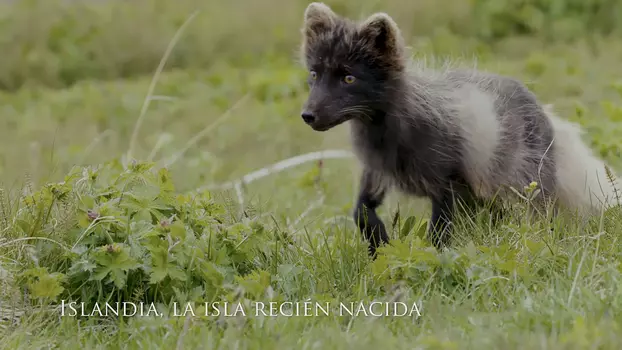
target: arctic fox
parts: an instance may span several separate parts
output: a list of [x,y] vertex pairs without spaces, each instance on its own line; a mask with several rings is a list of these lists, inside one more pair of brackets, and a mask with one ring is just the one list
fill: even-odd
[[355,154],[363,167],[358,198],[353,215],[361,232],[370,243],[369,250],[373,257],[379,244],[389,242],[385,226],[376,213],[388,190],[393,188],[410,195],[430,198],[432,206],[429,234],[434,245],[439,249],[447,244],[457,199],[473,204],[496,197],[507,200],[511,195],[510,187],[519,190],[535,181],[540,191],[538,200],[540,204],[552,203],[591,213],[610,203],[615,196],[615,188],[605,175],[605,166],[581,140],[581,128],[556,116],[549,105],[542,105],[526,86],[512,78],[475,70],[459,69],[429,70],[409,60],[400,30],[391,17],[384,13],[377,13],[359,22],[336,15],[326,4],[314,2],[305,9],[301,50],[303,63],[309,71],[308,80],[310,92],[301,114],[302,119],[315,131],[326,131],[349,120]]

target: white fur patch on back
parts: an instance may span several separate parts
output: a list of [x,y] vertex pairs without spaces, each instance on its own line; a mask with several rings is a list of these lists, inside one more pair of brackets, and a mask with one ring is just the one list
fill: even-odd
[[491,181],[491,172],[495,170],[490,168],[499,144],[500,132],[500,126],[494,106],[494,97],[474,86],[467,85],[455,90],[456,100],[457,121],[465,142],[464,166],[467,178],[476,194],[483,197],[489,197],[494,195],[494,185]]

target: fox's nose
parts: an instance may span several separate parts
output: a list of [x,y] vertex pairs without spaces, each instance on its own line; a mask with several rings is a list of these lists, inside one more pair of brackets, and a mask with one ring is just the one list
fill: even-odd
[[313,123],[316,119],[314,115],[312,113],[308,112],[302,112],[301,116],[305,123],[309,124]]

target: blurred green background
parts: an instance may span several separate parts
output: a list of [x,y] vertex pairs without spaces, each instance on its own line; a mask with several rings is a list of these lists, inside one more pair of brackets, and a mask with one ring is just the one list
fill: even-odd
[[[133,77],[152,73],[173,33],[194,10],[202,10],[201,16],[188,29],[169,61],[168,67],[205,69],[223,60],[240,67],[257,67],[276,56],[290,55],[297,45],[301,14],[308,2],[298,0],[286,1],[268,0],[208,1],[190,0],[168,1],[164,0],[52,1],[22,0],[2,4],[0,25],[3,35],[0,45],[0,89],[14,90],[22,86],[36,86],[41,84],[55,88],[66,87],[84,79],[112,79]],[[388,12],[396,19],[411,45],[423,39],[433,40],[432,47],[456,52],[468,48],[479,53],[490,53],[490,46],[515,36],[538,36],[544,45],[556,42],[569,42],[596,35],[621,35],[620,24],[622,20],[622,3],[614,0],[432,0],[406,1],[335,0],[326,2],[337,12],[356,18],[378,11]],[[523,48],[517,49],[510,54],[526,53]]]
[[[81,1],[24,0],[0,4],[0,141],[0,178],[6,187],[17,188],[28,182],[31,186],[59,179],[75,164],[96,164],[126,154],[156,69],[177,30],[195,13],[181,34],[156,81],[152,99],[137,132],[132,157],[157,161],[181,154],[171,167],[182,191],[232,179],[277,161],[306,152],[349,148],[347,126],[324,133],[314,133],[300,121],[299,110],[306,94],[305,71],[297,61],[303,12],[309,2],[266,0],[207,1],[191,0]],[[619,126],[614,121],[622,118],[619,109],[622,50],[622,2],[611,0],[428,0],[408,1],[334,0],[326,3],[339,13],[359,20],[377,11],[385,11],[395,18],[416,58],[434,60],[447,58],[523,79],[546,103],[554,103],[564,117],[579,118],[590,131],[590,142],[600,154],[617,163],[620,150]],[[300,194],[279,183],[304,183],[312,164],[272,177],[249,189],[257,196],[286,196],[277,203],[295,203],[313,193],[300,188]],[[334,203],[345,206],[354,194],[355,161],[331,161],[325,172],[326,186],[334,186]],[[210,125],[246,96],[227,116],[227,120],[210,129]],[[353,173],[346,179],[329,177],[333,174]]]
[[[322,134],[314,132],[300,121],[299,111],[307,90],[304,70],[297,60],[303,11],[309,2],[266,0],[208,1],[191,0],[81,1],[24,0],[0,4],[0,124],[0,179],[8,189],[60,179],[73,165],[96,164],[126,154],[131,145],[133,158],[158,161],[176,158],[171,166],[177,186],[183,191],[230,180],[283,159],[322,149],[349,149],[348,132],[346,125]],[[587,129],[586,141],[613,165],[620,164],[620,110],[622,46],[622,2],[611,0],[427,0],[409,1],[335,0],[326,3],[339,13],[359,20],[377,11],[387,12],[396,20],[416,59],[435,61],[449,59],[522,79],[546,103],[554,103],[562,116],[581,122]],[[309,164],[259,181],[247,190],[260,201],[284,215],[295,215],[298,203],[316,192],[308,179],[314,168]],[[331,189],[328,201],[346,210],[356,190],[356,162],[349,160],[331,160],[324,171],[325,186]],[[155,82],[154,73],[177,31],[190,17],[173,48]],[[147,110],[142,110],[152,83],[154,87]],[[135,127],[143,111],[140,128]]]

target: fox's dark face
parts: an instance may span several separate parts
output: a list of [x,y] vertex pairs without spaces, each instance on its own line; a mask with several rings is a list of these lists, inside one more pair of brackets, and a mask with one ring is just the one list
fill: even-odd
[[333,63],[318,59],[311,62],[308,80],[310,90],[308,98],[303,108],[302,115],[303,120],[311,126],[315,131],[325,131],[350,119],[357,118],[372,119],[375,111],[382,100],[385,92],[383,83],[386,79],[386,74],[378,70],[372,71],[362,63],[356,61]]
[[404,68],[401,39],[397,27],[386,14],[375,14],[361,24],[354,23],[346,19],[338,17],[327,6],[320,3],[311,3],[305,13],[305,25],[303,29],[303,52],[305,64],[309,71],[308,80],[310,91],[301,113],[302,119],[316,131],[325,131],[350,119],[357,118],[364,120],[373,120],[375,115],[384,109],[395,78]]

